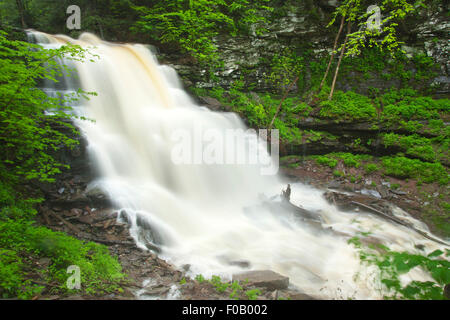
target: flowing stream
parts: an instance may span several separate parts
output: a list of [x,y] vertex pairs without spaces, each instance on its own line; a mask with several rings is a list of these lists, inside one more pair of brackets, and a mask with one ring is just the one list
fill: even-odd
[[[94,91],[99,95],[83,101],[73,109],[78,114],[96,121],[76,120],[76,124],[87,139],[89,155],[93,158],[100,177],[90,185],[106,192],[131,223],[131,233],[138,245],[144,248],[150,243],[161,248],[161,257],[178,267],[190,265],[190,275],[202,274],[206,277],[217,274],[229,279],[231,274],[247,270],[246,263],[253,270],[272,270],[289,277],[291,285],[315,297],[333,299],[380,299],[383,295],[376,268],[361,265],[357,250],[346,241],[360,232],[371,232],[370,237],[394,250],[422,253],[415,245],[424,245],[426,254],[444,247],[407,228],[367,213],[340,211],[323,199],[323,191],[301,184],[292,184],[291,202],[317,215],[321,222],[313,222],[300,219],[293,213],[280,210],[279,214],[261,204],[261,198],[273,198],[274,203],[281,201],[279,195],[288,182],[276,175],[261,175],[262,164],[236,164],[174,163],[173,151],[178,145],[174,136],[180,132],[192,138],[190,143],[194,144],[199,133],[212,129],[222,133],[247,127],[236,114],[212,112],[196,104],[184,90],[174,69],[158,63],[152,51],[144,45],[107,43],[91,34],[84,33],[76,40],[62,35],[54,36],[30,30],[28,38],[46,48],[56,48],[68,42],[80,45],[99,57],[95,62],[63,61],[77,70],[78,78],[66,77],[56,85],[45,84],[48,94],[74,91],[80,87],[87,91]],[[255,143],[255,135],[249,133],[241,138],[246,154],[258,149],[263,158],[268,159],[263,142]],[[432,279],[418,267],[401,277],[405,284],[413,279],[424,281]],[[398,216],[411,222],[418,228],[427,231],[426,226],[397,208]],[[233,150],[224,149],[224,153],[233,155]]]

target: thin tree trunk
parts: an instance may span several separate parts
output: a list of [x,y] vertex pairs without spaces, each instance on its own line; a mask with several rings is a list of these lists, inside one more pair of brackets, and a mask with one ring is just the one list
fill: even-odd
[[351,23],[349,20],[347,27],[347,33],[341,51],[336,69],[332,84],[331,90],[329,96],[329,100],[331,100],[333,96],[336,83],[338,74],[345,50],[348,39],[351,29]]
[[336,37],[335,40],[332,53],[331,54],[327,67],[326,71],[319,87],[318,92],[319,93],[323,87],[325,83],[330,69],[332,64],[332,62],[334,59],[335,53],[338,43],[344,24],[345,20],[345,18],[346,17],[342,16],[340,27]]
[[103,30],[102,26],[100,22],[98,22],[99,32],[100,30],[100,36],[103,41],[105,39],[104,36]]
[[22,0],[16,0],[16,4],[19,12],[19,14],[21,18],[21,22],[23,29],[26,29],[27,27],[27,25],[25,21],[24,12],[24,5]]
[[292,89],[296,82],[298,81],[299,77],[297,76],[293,82],[290,85],[284,95],[280,103],[274,116],[270,124],[268,129],[270,130],[272,128],[273,124],[281,109],[282,105],[284,101],[287,97],[289,93]]

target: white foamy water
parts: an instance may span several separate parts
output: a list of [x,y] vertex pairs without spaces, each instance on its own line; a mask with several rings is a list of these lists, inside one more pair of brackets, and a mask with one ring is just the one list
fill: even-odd
[[[108,193],[116,206],[126,213],[132,224],[131,233],[143,249],[147,241],[162,247],[161,256],[178,267],[189,264],[191,275],[200,274],[207,276],[218,274],[226,278],[233,273],[244,271],[235,262],[247,261],[254,270],[269,269],[288,276],[292,285],[313,296],[332,299],[380,299],[383,295],[375,268],[361,266],[356,248],[347,243],[348,239],[362,232],[371,232],[370,238],[393,249],[420,253],[414,245],[422,244],[426,254],[443,247],[411,230],[369,214],[357,212],[342,212],[325,201],[322,191],[300,184],[292,185],[291,202],[319,215],[321,224],[301,220],[289,212],[274,212],[261,205],[261,193],[267,197],[278,196],[287,183],[277,176],[261,176],[261,167],[256,165],[175,165],[170,157],[174,146],[173,133],[181,129],[192,134],[199,129],[246,129],[242,120],[234,114],[210,112],[195,104],[184,90],[174,69],[160,65],[149,49],[142,45],[106,43],[91,34],[84,34],[77,40],[30,31],[30,36],[45,47],[57,47],[67,42],[81,45],[100,57],[96,62],[65,62],[76,68],[81,88],[87,91],[96,91],[98,95],[76,107],[75,113],[96,120],[93,122],[76,120],[76,124],[87,138],[89,154],[94,160],[100,176],[93,184]],[[401,279],[406,283],[413,279],[425,281],[430,279],[423,271],[415,269]],[[423,225],[398,209],[398,216],[424,229]],[[66,90],[75,90],[77,82],[66,78]],[[51,87],[48,91],[64,89]]]

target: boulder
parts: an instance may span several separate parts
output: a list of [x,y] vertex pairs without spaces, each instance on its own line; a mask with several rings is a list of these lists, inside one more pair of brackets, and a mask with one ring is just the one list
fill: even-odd
[[205,96],[203,97],[199,97],[200,102],[213,111],[222,111],[225,109],[221,102],[214,98]]
[[245,282],[249,285],[257,287],[265,288],[269,290],[281,290],[286,289],[289,285],[289,278],[272,271],[268,270],[260,270],[258,271],[251,271],[237,274],[233,275],[232,280],[235,281]]

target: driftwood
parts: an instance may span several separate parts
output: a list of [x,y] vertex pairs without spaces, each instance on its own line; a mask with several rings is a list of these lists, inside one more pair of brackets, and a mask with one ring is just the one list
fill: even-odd
[[97,238],[95,237],[87,236],[89,237],[84,237],[85,240],[91,241],[107,245],[113,245],[130,246],[135,246],[135,243],[130,241],[117,241]]
[[50,212],[51,215],[55,217],[62,222],[70,229],[74,232],[78,234],[82,232],[79,228],[76,227],[72,224],[63,218],[59,215],[56,214],[52,212]]
[[395,222],[401,225],[411,229],[428,239],[446,246],[449,246],[449,244],[440,240],[440,239],[435,238],[424,232],[415,228],[415,227],[397,218],[387,214],[374,208],[364,204],[354,201],[351,202],[351,203],[362,208],[367,210],[373,213],[378,215]]
[[44,211],[40,211],[42,212],[42,216],[43,216],[45,221],[48,226],[52,225],[51,224],[51,222],[48,215],[46,211],[42,210]]

